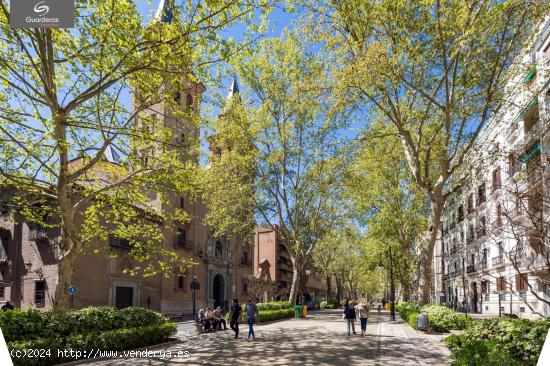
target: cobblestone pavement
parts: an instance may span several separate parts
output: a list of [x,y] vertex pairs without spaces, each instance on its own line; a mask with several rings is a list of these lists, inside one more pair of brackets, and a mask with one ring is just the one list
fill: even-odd
[[241,325],[242,338],[234,339],[232,330],[199,335],[189,329],[178,333],[179,343],[157,348],[154,350],[169,352],[188,351],[188,357],[172,358],[151,357],[147,358],[123,358],[104,360],[89,363],[97,366],[186,364],[197,365],[221,364],[226,365],[370,365],[450,365],[449,352],[441,340],[444,336],[418,332],[410,328],[400,320],[393,322],[388,321],[388,312],[371,313],[366,336],[361,336],[358,321],[355,327],[359,334],[348,336],[345,323],[341,318],[341,311],[323,311],[312,314],[306,319],[291,319],[264,325],[255,326],[256,341],[246,341],[247,326]]

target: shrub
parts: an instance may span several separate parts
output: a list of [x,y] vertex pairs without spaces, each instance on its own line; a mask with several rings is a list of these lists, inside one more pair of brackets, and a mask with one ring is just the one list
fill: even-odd
[[290,318],[294,316],[294,310],[292,309],[277,309],[275,310],[267,310],[259,311],[258,323],[263,323],[267,322],[281,319]]
[[24,350],[33,349],[45,349],[49,350],[48,357],[22,357],[14,359],[16,365],[51,365],[63,362],[75,361],[75,358],[65,357],[70,355],[58,354],[58,350],[70,349],[76,352],[81,352],[81,358],[84,358],[85,352],[92,352],[92,350],[100,350],[119,351],[134,348],[138,348],[163,342],[171,335],[176,332],[176,324],[169,322],[161,324],[138,327],[118,329],[100,333],[94,333],[74,334],[64,339],[60,337],[40,338],[36,338],[31,340],[7,343],[9,349],[23,352]]
[[320,305],[320,309],[322,310],[327,309],[336,309],[338,304],[334,302],[328,302],[324,300],[325,301],[321,301]]
[[475,322],[461,334],[448,337],[443,340],[451,351],[452,357],[455,365],[474,365],[478,366],[493,365],[536,365],[550,325],[550,319],[534,321],[523,319],[496,318],[483,320]]
[[413,312],[409,312],[406,320],[409,326],[410,326],[415,329],[417,328],[417,320],[419,313]]
[[471,319],[467,318],[465,314],[457,313],[452,309],[439,305],[426,305],[421,308],[423,313],[427,314],[429,327],[434,331],[447,332],[452,329],[455,330],[461,330],[466,328],[471,323]]
[[418,313],[420,312],[420,308],[418,304],[414,303],[407,302],[401,301],[395,307],[395,309],[399,314],[402,319],[408,322],[408,315],[411,313]]
[[160,314],[144,308],[126,308],[121,310],[111,307],[91,307],[80,310],[65,312],[48,311],[44,312],[12,310],[0,312],[0,325],[10,350],[45,349],[50,351],[48,357],[22,357],[14,359],[15,365],[48,365],[61,362],[74,361],[75,358],[66,359],[58,356],[57,350],[72,349],[76,351],[85,351],[93,349],[110,350],[120,350],[140,347],[162,342],[170,335],[176,332],[176,325],[169,321]]
[[259,311],[266,310],[274,310],[289,309],[293,308],[289,302],[287,301],[276,301],[278,302],[274,302],[258,303],[257,306]]

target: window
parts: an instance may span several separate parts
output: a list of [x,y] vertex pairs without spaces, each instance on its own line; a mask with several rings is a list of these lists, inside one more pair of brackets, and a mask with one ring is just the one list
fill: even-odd
[[520,171],[520,166],[519,161],[518,161],[516,156],[512,154],[508,156],[509,174],[511,176]]
[[218,258],[222,258],[223,256],[223,244],[218,239],[215,244],[215,257]]
[[111,247],[115,247],[125,249],[131,249],[131,245],[129,241],[129,240],[121,238],[115,237],[117,236],[110,235],[109,238],[109,243]]
[[493,172],[493,181],[492,190],[493,192],[501,188],[501,174],[500,167],[497,167]]
[[5,287],[0,287],[0,299],[4,299],[5,297]]
[[181,93],[179,92],[175,92],[173,98],[175,102],[179,105],[181,101]]
[[539,120],[539,114],[538,101],[536,98],[529,104],[531,104],[528,110],[525,114],[523,119],[524,121],[524,133],[528,133],[535,126]]
[[458,221],[459,223],[463,221],[464,217],[464,210],[463,205],[460,205],[458,209]]
[[524,273],[525,274],[516,274],[515,279],[516,286],[516,290],[520,291],[524,291],[528,290],[528,275]]
[[483,216],[480,218],[480,222],[479,224],[477,236],[480,237],[486,235],[486,220],[485,216]]
[[246,281],[243,281],[243,295],[247,295],[248,291],[247,289],[247,285]]
[[489,281],[485,280],[483,281],[481,281],[481,291],[483,294],[487,294],[490,293],[490,285]]
[[180,199],[180,208],[183,209],[185,208],[185,199],[186,198],[182,197]]
[[188,109],[192,109],[193,105],[193,98],[191,94],[189,92],[186,97],[186,106]]
[[178,227],[177,238],[177,245],[181,247],[185,247],[186,245],[186,233],[185,229],[179,228]]
[[177,285],[179,289],[184,289],[184,276],[179,275],[177,281]]
[[502,276],[496,279],[496,290],[499,291],[505,291],[506,289],[506,282],[504,277]]
[[45,289],[46,285],[45,281],[36,281],[35,284],[34,298],[34,302],[37,307],[41,307],[45,306]]
[[501,226],[502,224],[502,207],[500,203],[496,205],[496,224],[497,226]]
[[473,213],[474,211],[473,195],[471,193],[468,197],[467,203],[468,209],[468,213]]
[[485,183],[483,183],[478,186],[478,206],[486,201],[485,192]]

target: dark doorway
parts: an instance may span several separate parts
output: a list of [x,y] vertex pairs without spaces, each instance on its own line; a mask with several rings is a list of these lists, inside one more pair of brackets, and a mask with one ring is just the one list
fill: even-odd
[[473,293],[473,304],[472,309],[474,313],[477,313],[478,311],[478,296],[477,283],[475,282],[472,283]]
[[222,276],[218,274],[214,277],[213,282],[213,291],[214,307],[223,306],[221,307],[225,309],[225,299],[224,295],[225,291],[224,280]]
[[117,286],[115,290],[116,294],[115,306],[120,309],[122,308],[131,307],[133,304],[133,287],[125,287]]

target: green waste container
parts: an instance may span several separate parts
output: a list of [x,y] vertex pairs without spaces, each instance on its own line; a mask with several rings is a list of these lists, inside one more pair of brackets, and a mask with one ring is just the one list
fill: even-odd
[[297,305],[294,307],[295,313],[295,318],[302,318],[302,307],[301,305]]

